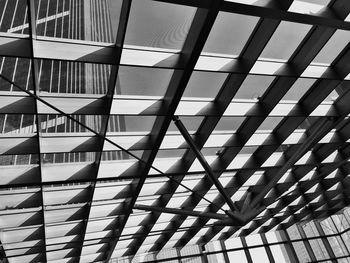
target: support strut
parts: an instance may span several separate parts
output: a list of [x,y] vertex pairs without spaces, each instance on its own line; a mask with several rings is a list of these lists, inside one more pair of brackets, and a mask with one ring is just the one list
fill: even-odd
[[203,155],[200,151],[192,138],[188,132],[186,128],[178,117],[179,116],[173,116],[173,120],[175,124],[186,141],[191,149],[195,154],[197,158],[203,167],[207,175],[212,182],[215,186],[226,202],[231,210],[232,211],[228,214],[232,219],[236,220],[237,218],[236,216],[232,214],[232,212],[237,211],[235,204],[233,202],[230,197],[226,192],[224,188],[205,159]]

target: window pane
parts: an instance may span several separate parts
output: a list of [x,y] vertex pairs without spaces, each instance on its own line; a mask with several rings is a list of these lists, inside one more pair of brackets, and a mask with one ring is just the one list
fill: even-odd
[[239,55],[244,47],[258,20],[257,17],[246,16],[237,14],[233,14],[224,12],[220,12],[218,15],[210,34],[204,47],[203,51],[205,52],[225,54],[235,55]]
[[136,0],[132,2],[128,26],[125,39],[125,44],[132,45],[177,49],[181,49],[185,40],[190,27],[195,12],[195,8],[145,0]]
[[250,254],[252,258],[253,263],[268,263],[271,261],[268,258],[268,257],[264,248],[262,247],[259,248],[249,249]]
[[282,21],[269,41],[269,42],[263,51],[261,55],[262,58],[275,59],[288,60],[300,43],[311,27],[310,25]]
[[227,252],[229,260],[231,263],[235,263],[239,262],[242,263],[246,263],[248,262],[246,258],[245,254],[243,250],[237,250],[239,251],[235,251]]

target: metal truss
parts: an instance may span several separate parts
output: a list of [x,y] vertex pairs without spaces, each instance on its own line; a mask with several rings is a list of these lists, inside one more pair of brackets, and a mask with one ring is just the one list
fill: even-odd
[[[193,12],[188,28],[183,29],[183,45],[179,49],[130,44],[127,36],[133,25],[133,13],[138,0],[121,0],[117,21],[107,15],[107,2],[101,1],[100,6],[52,4],[44,7],[31,0],[13,7],[17,15],[9,14],[12,7],[9,1],[4,1],[4,19],[0,21],[0,165],[0,233],[1,257],[5,254],[7,262],[54,262],[61,259],[70,262],[107,262],[115,258],[176,247],[180,248],[190,244],[204,244],[210,241],[286,228],[298,222],[327,217],[349,205],[350,137],[349,104],[350,44],[343,45],[329,63],[318,63],[316,58],[323,52],[337,33],[350,31],[350,2],[346,0],[333,0],[319,12],[306,14],[293,10],[294,0],[272,1],[250,5],[220,0],[143,0],[149,4],[171,7],[177,6]],[[206,53],[206,46],[222,14],[253,19],[254,23],[238,54]],[[170,72],[163,96],[149,92],[145,95],[129,94],[122,81],[124,68]],[[287,59],[266,58],[262,56],[283,23],[295,23],[308,27]],[[210,99],[190,95],[192,77],[196,74],[222,76],[222,82],[215,87],[199,87],[217,90]],[[264,88],[260,95],[242,99],[237,96],[252,77],[269,79],[268,83],[255,83],[257,90]],[[284,99],[300,82],[311,81],[302,91],[298,99]],[[221,126],[226,119],[233,125],[228,129]],[[54,85],[54,80],[66,87],[64,91]],[[151,123],[142,122],[143,118],[153,119]],[[134,131],[127,125],[136,125],[138,130]],[[328,242],[325,249],[332,251]]]

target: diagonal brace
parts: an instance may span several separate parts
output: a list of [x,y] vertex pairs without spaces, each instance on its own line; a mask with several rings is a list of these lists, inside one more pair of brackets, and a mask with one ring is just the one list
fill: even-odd
[[[17,84],[6,77],[4,75],[0,74],[0,78],[1,78],[15,86],[17,88],[33,98],[39,101],[52,109],[56,111],[70,120],[80,125],[98,137],[108,142],[116,147],[122,151],[125,152],[137,160],[147,165],[147,163],[143,160],[128,150],[124,148],[118,144],[97,132],[93,129],[59,109],[38,96],[27,90],[21,87]],[[216,207],[224,212],[227,212],[200,194],[194,191],[179,181],[168,175],[157,168],[151,164],[151,168],[175,183],[181,186],[192,193],[197,196]]]
[[269,181],[262,191],[259,192],[251,202],[250,206],[252,207],[256,206],[261,203],[267,193],[274,187],[287,171],[289,169],[309,150],[312,146],[334,126],[333,119],[329,118],[322,118],[318,123],[315,128],[314,132],[309,135],[306,139],[300,146],[299,148],[288,160],[277,172],[273,179]]
[[[203,167],[207,175],[214,185],[215,185],[219,192],[223,197],[230,208],[232,212],[237,210],[236,206],[235,205],[232,200],[226,192],[224,188],[214,173],[210,166],[205,159],[203,155],[200,151],[192,138],[188,132],[186,128],[178,117],[179,116],[173,116],[173,120],[175,124],[190,147]],[[228,214],[234,219],[236,219],[236,216],[231,213]]]

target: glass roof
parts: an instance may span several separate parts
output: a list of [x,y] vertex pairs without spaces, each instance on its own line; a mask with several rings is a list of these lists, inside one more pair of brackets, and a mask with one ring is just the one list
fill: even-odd
[[9,262],[106,262],[115,257],[125,257],[206,242],[276,228],[285,228],[309,216],[333,213],[342,208],[324,197],[325,193],[344,192],[349,157],[350,124],[349,83],[350,66],[349,25],[350,2],[346,0],[322,1],[293,0],[276,6],[270,1],[241,1],[119,0],[89,1],[47,0],[43,1],[0,0],[0,255],[4,254]]

